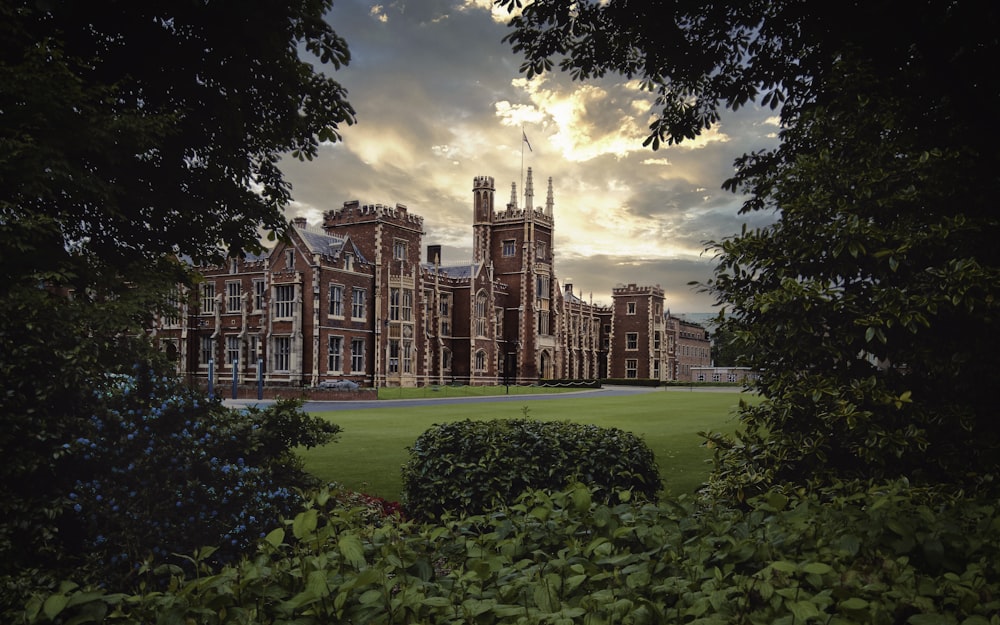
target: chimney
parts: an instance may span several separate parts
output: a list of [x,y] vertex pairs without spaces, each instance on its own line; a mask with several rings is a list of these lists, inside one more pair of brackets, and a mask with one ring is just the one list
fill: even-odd
[[307,220],[305,217],[299,216],[294,218],[293,218],[292,222],[295,227],[301,229],[306,228],[307,224]]
[[441,251],[442,247],[441,245],[427,245],[427,262],[432,264],[440,262]]

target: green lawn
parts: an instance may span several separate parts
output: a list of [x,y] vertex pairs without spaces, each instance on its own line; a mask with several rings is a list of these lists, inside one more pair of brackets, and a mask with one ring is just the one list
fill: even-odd
[[433,424],[465,419],[519,418],[525,417],[542,420],[569,420],[629,431],[641,436],[655,453],[667,491],[673,494],[691,492],[706,479],[710,468],[711,453],[702,444],[698,431],[732,431],[735,427],[734,411],[741,396],[752,402],[754,397],[731,392],[696,392],[659,390],[623,397],[591,397],[577,395],[565,398],[538,400],[528,397],[522,401],[394,408],[391,401],[369,409],[315,413],[340,425],[345,430],[337,443],[301,452],[307,469],[324,480],[339,482],[350,488],[394,500],[400,499],[401,481],[400,468],[407,459],[407,447]]

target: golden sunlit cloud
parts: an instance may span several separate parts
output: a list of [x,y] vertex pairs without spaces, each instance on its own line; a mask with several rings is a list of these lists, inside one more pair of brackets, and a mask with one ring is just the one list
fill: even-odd
[[388,17],[384,10],[384,6],[380,4],[376,4],[371,7],[370,11],[370,15],[379,21],[385,24],[388,20]]
[[510,11],[504,7],[496,6],[493,0],[466,0],[457,8],[461,11],[476,10],[483,10],[489,12],[493,21],[497,23],[506,24],[511,18],[520,14],[522,9],[515,7]]
[[608,154],[621,158],[640,149],[645,134],[635,121],[635,110],[649,106],[644,102],[636,102],[634,90],[625,85],[617,85],[613,94],[606,88],[589,84],[573,84],[568,87],[557,86],[547,87],[548,80],[544,77],[529,80],[519,77],[510,83],[524,93],[533,105],[513,104],[507,101],[498,102],[495,106],[497,115],[505,125],[519,126],[530,120],[544,126],[547,143],[558,151],[564,159],[574,162],[583,162]]

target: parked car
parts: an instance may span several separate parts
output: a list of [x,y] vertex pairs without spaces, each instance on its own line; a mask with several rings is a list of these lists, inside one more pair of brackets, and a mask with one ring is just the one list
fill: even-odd
[[359,388],[358,384],[350,380],[324,380],[319,383],[319,388],[338,390],[355,390]]

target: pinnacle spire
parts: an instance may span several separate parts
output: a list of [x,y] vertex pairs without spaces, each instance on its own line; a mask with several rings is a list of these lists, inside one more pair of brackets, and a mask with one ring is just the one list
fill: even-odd
[[527,178],[525,184],[525,210],[533,210],[533,187],[532,168],[528,166],[527,173]]
[[552,217],[553,215],[554,199],[553,190],[552,177],[548,177],[548,184],[546,204],[546,208],[545,212],[547,216]]

